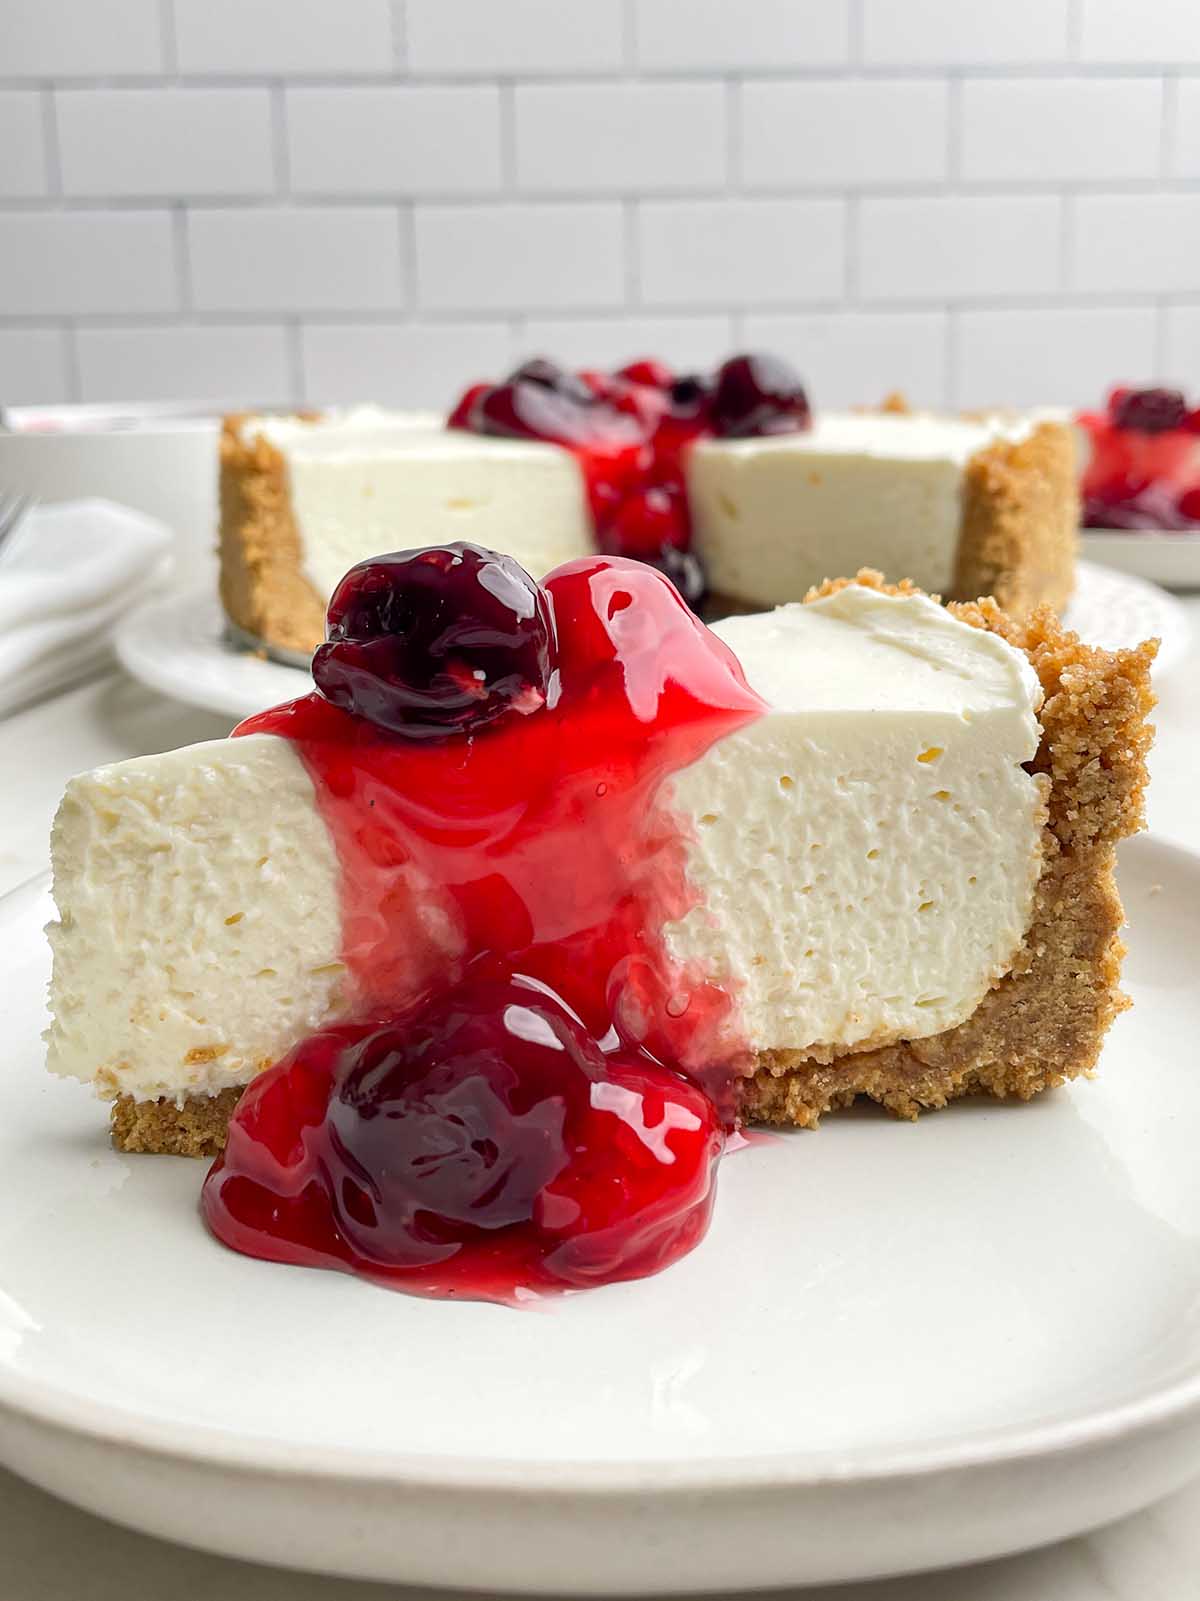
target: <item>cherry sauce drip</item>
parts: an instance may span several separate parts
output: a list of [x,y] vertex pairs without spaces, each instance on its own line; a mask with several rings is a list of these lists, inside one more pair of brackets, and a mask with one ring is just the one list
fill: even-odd
[[687,873],[687,824],[670,809],[669,778],[764,709],[728,649],[692,617],[674,588],[649,566],[596,557],[562,566],[542,586],[556,636],[555,670],[545,703],[444,740],[406,740],[315,693],[250,719],[236,731],[289,738],[309,773],[340,863],[347,1022],[321,1031],[251,1083],[234,1115],[227,1150],[207,1177],[202,1205],[210,1227],[227,1245],[272,1260],[346,1268],[418,1293],[500,1299],[645,1275],[690,1249],[704,1233],[712,1200],[712,1170],[734,1117],[736,1080],[750,1062],[731,993],[672,957],[661,931],[695,904]]
[[694,551],[685,475],[686,454],[697,440],[707,437],[745,438],[800,431],[811,427],[810,406],[798,376],[788,364],[772,356],[748,354],[729,358],[713,376],[675,375],[661,361],[637,360],[613,374],[590,370],[574,373],[543,357],[526,362],[499,385],[478,384],[467,390],[449,416],[448,426],[478,433],[551,442],[571,451],[580,465],[598,550],[640,560],[664,572],[691,606],[700,604],[707,588],[703,567]]

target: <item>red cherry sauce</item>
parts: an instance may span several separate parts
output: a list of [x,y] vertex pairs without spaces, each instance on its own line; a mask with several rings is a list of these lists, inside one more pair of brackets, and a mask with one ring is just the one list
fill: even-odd
[[1176,530],[1200,527],[1200,407],[1189,410],[1181,393],[1169,390],[1114,388],[1104,412],[1082,412],[1078,419],[1090,441],[1090,455],[1082,480],[1084,526],[1134,530]]
[[309,773],[339,856],[348,1022],[321,1031],[251,1083],[232,1118],[227,1149],[207,1177],[202,1205],[212,1231],[233,1248],[268,1259],[348,1269],[417,1293],[501,1300],[646,1275],[686,1252],[703,1236],[712,1202],[712,1171],[734,1117],[736,1080],[750,1065],[733,995],[670,956],[660,931],[696,902],[687,874],[687,824],[663,800],[664,781],[764,710],[728,649],[693,617],[666,578],[640,563],[595,557],[562,566],[544,582],[557,636],[559,678],[544,709],[515,711],[475,734],[433,742],[405,741],[313,694],[247,720],[236,733],[271,733],[292,740]]
[[800,431],[811,427],[811,412],[800,379],[786,363],[769,355],[740,355],[728,359],[712,377],[675,377],[661,361],[637,360],[614,374],[597,371],[568,372],[543,357],[526,363],[498,385],[476,384],[466,391],[447,419],[449,428],[558,444],[575,454],[584,482],[597,548],[608,554],[632,557],[660,568],[693,606],[703,597],[706,582],[697,558],[690,554],[692,529],[685,474],[686,455],[695,441],[708,436],[742,437]]

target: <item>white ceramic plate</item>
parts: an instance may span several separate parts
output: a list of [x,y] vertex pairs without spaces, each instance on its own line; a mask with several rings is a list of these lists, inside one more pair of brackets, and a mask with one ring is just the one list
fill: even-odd
[[114,641],[117,654],[126,671],[150,687],[178,700],[239,719],[312,690],[309,672],[271,660],[263,654],[231,643],[220,603],[210,583],[159,596],[131,610],[118,627]]
[[1063,613],[1063,621],[1087,643],[1110,649],[1132,646],[1149,637],[1159,637],[1160,647],[1154,670],[1160,677],[1187,653],[1191,632],[1189,619],[1181,603],[1154,583],[1083,560],[1077,564],[1076,588]]
[[[118,656],[128,672],[152,688],[184,702],[239,718],[307,692],[313,685],[308,671],[274,661],[232,642],[218,599],[208,587],[158,597],[133,610],[122,622],[115,637]],[[1086,563],[1079,563],[1077,589],[1065,613],[1065,621],[1087,641],[1114,649],[1156,635],[1163,640],[1156,669],[1161,674],[1186,651],[1191,631],[1182,606],[1154,585]]]
[[166,1537],[264,1561],[394,1580],[570,1594],[747,1588],[867,1576],[972,1560],[1048,1541],[1122,1515],[1181,1484],[1200,1464],[1200,1186],[1197,1182],[1200,857],[1145,839],[1128,848],[1121,873],[1131,921],[1128,982],[1138,1004],[1113,1030],[1098,1078],[1023,1105],[966,1104],[906,1125],[867,1110],[741,1151],[723,1166],[714,1228],[694,1254],[662,1275],[524,1311],[413,1299],[337,1274],[264,1264],[230,1253],[208,1238],[197,1216],[200,1164],[117,1154],[106,1143],[104,1111],[81,1086],[49,1079],[42,1070],[44,880],[0,902],[5,1105],[0,1127],[0,1459],[82,1506]]
[[1085,528],[1082,532],[1082,550],[1088,559],[1173,589],[1187,590],[1200,588],[1200,531],[1161,532],[1149,530],[1136,532]]

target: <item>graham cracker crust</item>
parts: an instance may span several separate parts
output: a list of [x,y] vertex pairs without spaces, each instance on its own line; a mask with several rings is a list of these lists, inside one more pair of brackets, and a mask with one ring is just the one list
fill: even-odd
[[1044,421],[1027,438],[1017,441],[998,440],[974,455],[967,464],[963,490],[962,521],[950,600],[966,601],[989,595],[1011,618],[1022,620],[1043,603],[1060,611],[1072,593],[1078,540],[1079,505],[1074,434],[1065,424]]
[[225,417],[220,442],[220,597],[227,616],[236,626],[263,642],[308,654],[323,640],[327,597],[321,597],[303,573],[301,545],[293,514],[284,459],[279,451],[261,436],[245,439],[242,433],[243,416]]
[[189,1096],[180,1107],[170,1100],[136,1101],[129,1095],[121,1095],[112,1103],[111,1118],[112,1141],[115,1147],[126,1152],[164,1154],[212,1158],[225,1148],[229,1120],[242,1092],[241,1087],[229,1087],[213,1097]]
[[[1152,738],[1150,672],[1156,641],[1113,653],[1084,645],[1044,606],[1020,624],[989,600],[949,605],[955,617],[997,634],[1025,653],[1043,685],[1042,741],[1031,769],[1049,776],[1042,868],[1030,927],[1014,964],[964,1023],[935,1036],[880,1048],[834,1054],[828,1047],[760,1052],[757,1070],[743,1090],[742,1113],[745,1121],[815,1128],[823,1114],[865,1096],[905,1119],[975,1092],[1027,1100],[1039,1092],[1093,1071],[1106,1030],[1129,1002],[1119,989],[1123,912],[1114,877],[1116,844],[1142,827],[1147,755]],[[223,1150],[229,1118],[241,1092],[234,1087],[213,1098],[142,1102],[121,1095],[112,1106],[113,1141],[122,1150],[211,1157]],[[912,584],[886,585],[879,574],[862,570],[855,579],[831,580],[805,597],[811,600],[855,582],[890,593],[919,593]]]

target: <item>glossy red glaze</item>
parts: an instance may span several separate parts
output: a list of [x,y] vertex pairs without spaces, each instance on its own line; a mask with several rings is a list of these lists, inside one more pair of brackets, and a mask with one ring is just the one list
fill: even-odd
[[413,1018],[324,1030],[249,1087],[232,1125],[226,1154],[204,1188],[205,1214],[218,1237],[246,1253],[305,1265],[344,1268],[416,1293],[514,1302],[531,1293],[581,1288],[652,1274],[692,1248],[707,1229],[714,1192],[714,1168],[726,1138],[712,1103],[697,1086],[634,1050],[602,1050],[556,1000],[531,984],[473,977]]
[[[695,1110],[698,1088],[715,1108],[676,1161],[661,1164],[612,1226],[628,1248],[609,1242],[610,1278],[637,1276],[695,1244],[707,1219],[709,1185],[696,1179],[717,1154],[709,1135],[733,1119],[735,1079],[750,1063],[732,996],[705,975],[673,961],[661,933],[695,902],[687,874],[687,828],[669,806],[669,778],[764,709],[729,650],[693,617],[667,580],[640,563],[596,557],[568,564],[545,580],[557,639],[559,678],[542,710],[511,713],[477,734],[424,744],[406,743],[313,694],[250,719],[237,733],[272,733],[292,740],[309,773],[341,865],[343,939],[353,1025],[320,1035],[253,1083],[235,1114],[228,1151],[206,1182],[206,1216],[217,1234],[236,1248],[278,1259],[362,1268],[365,1257],[339,1231],[322,1160],[327,1107],[347,1067],[346,1051],[383,1025],[416,1028],[485,962],[488,974],[521,975],[548,988],[592,1042],[603,1042],[603,1080],[642,1096],[648,1124],[659,1107]],[[405,1288],[506,1299],[523,1287],[565,1282],[560,1271],[531,1267],[552,1255],[528,1230],[530,1219],[499,1255],[469,1239],[432,1276],[388,1270]],[[629,1128],[609,1111],[585,1132],[588,1170],[601,1188],[629,1182]]]
[[[1165,391],[1137,391],[1119,387],[1111,392],[1106,411],[1080,413],[1079,421],[1089,437],[1090,455],[1082,480],[1085,526],[1127,529],[1185,529],[1200,525],[1200,441],[1193,419],[1180,398]],[[1154,426],[1138,426],[1139,419]]]
[[[643,560],[659,560],[664,550],[687,550],[691,542],[691,523],[686,492],[686,452],[697,439],[718,434],[765,434],[806,430],[812,423],[804,391],[788,366],[771,358],[742,356],[725,362],[713,382],[696,378],[675,379],[665,364],[647,358],[630,363],[614,374],[588,370],[572,375],[543,359],[527,363],[501,385],[473,385],[450,413],[447,426],[482,433],[540,440],[571,450],[580,464],[598,549]],[[670,514],[646,511],[658,498]],[[723,396],[723,410],[714,410],[714,396]],[[535,372],[536,384],[523,376]]]

